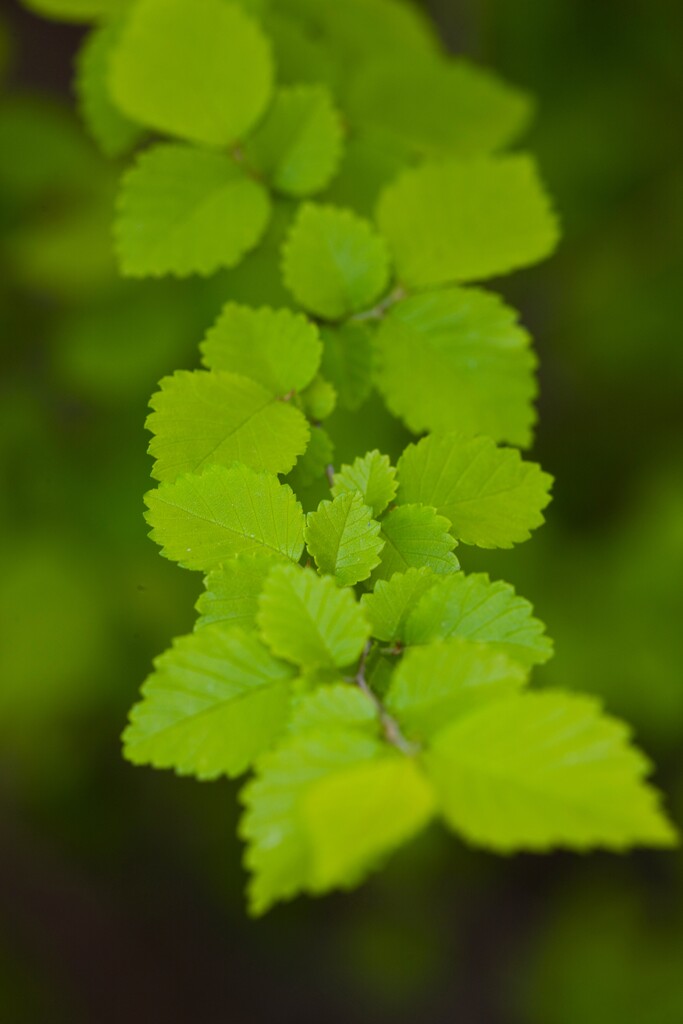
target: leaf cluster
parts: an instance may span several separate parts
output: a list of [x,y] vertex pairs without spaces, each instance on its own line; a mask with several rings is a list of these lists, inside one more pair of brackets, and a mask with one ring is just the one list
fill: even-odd
[[[553,649],[529,603],[505,583],[460,568],[468,547],[506,548],[529,539],[550,499],[551,477],[519,452],[533,441],[536,357],[516,313],[481,283],[549,256],[558,241],[557,221],[531,156],[501,152],[527,126],[530,98],[486,70],[444,53],[431,27],[415,7],[397,0],[240,0],[30,0],[55,16],[96,19],[78,61],[77,87],[83,118],[102,149],[116,158],[138,150],[121,181],[115,232],[120,269],[133,278],[225,273],[227,302],[200,344],[202,368],[179,370],[161,381],[147,422],[156,488],[146,496],[147,520],[164,556],[205,575],[196,628],[157,659],[123,737],[128,760],[206,779],[254,773],[241,793],[251,909],[258,914],[280,899],[354,885],[396,848],[436,818],[467,841],[498,852],[672,844],[675,835],[646,779],[649,767],[624,728],[589,698],[529,689],[529,674]],[[417,439],[395,453],[364,445],[348,463],[335,465],[333,424],[336,407],[358,417],[379,400]],[[311,500],[311,485],[328,492]]]

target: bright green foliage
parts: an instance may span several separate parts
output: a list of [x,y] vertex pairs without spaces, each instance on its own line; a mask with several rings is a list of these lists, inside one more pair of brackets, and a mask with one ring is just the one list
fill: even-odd
[[528,666],[546,661],[552,656],[552,642],[545,635],[543,623],[533,617],[530,603],[518,596],[509,584],[499,581],[491,583],[486,574],[466,574],[460,573],[437,582],[430,592],[425,594],[410,613],[405,628],[405,640],[407,644],[430,644],[435,641],[460,637],[491,645],[523,665]]
[[265,110],[271,93],[273,69],[268,41],[255,23],[239,6],[220,0],[137,0],[112,63],[111,82],[114,99],[121,110],[134,120],[152,129],[193,142],[225,147],[240,140],[256,123]]
[[348,492],[360,492],[365,504],[371,508],[373,515],[377,516],[383,512],[396,495],[397,485],[395,468],[391,466],[389,458],[375,449],[361,458],[357,458],[351,465],[343,464],[340,471],[335,473],[331,492],[335,497]]
[[258,603],[266,578],[275,563],[275,558],[264,550],[242,553],[223,562],[221,566],[208,574],[205,580],[205,590],[197,601],[196,609],[200,614],[195,628],[201,628],[217,622],[250,630],[255,629]]
[[235,627],[212,625],[180,639],[155,662],[155,670],[142,687],[143,700],[133,708],[129,725],[124,735],[125,754],[132,763],[174,768],[181,774],[192,774],[201,779],[211,779],[223,774],[233,776],[241,774],[263,750],[268,748],[283,727],[288,713],[291,667],[273,657],[260,640]]
[[327,727],[342,728],[359,728],[368,730],[372,734],[378,733],[377,709],[374,703],[361,689],[343,683],[320,686],[315,690],[293,698],[292,710],[288,725],[289,733],[297,735]]
[[137,277],[171,275],[184,276],[195,273],[210,274],[222,267],[233,267],[258,242],[266,228],[270,211],[268,195],[262,185],[249,178],[243,170],[227,156],[183,145],[163,144],[146,151],[123,181],[116,232],[117,246],[122,273]]
[[335,409],[337,401],[337,396],[335,387],[321,375],[318,375],[305,390],[301,393],[300,398],[301,407],[308,417],[315,423],[327,419]]
[[351,591],[338,588],[331,578],[318,576],[313,570],[284,565],[274,568],[269,575],[262,593],[258,617],[259,626],[266,641],[276,655],[304,668],[331,667],[345,668],[358,658],[369,635],[368,627],[362,612]]
[[361,604],[369,622],[372,636],[382,641],[403,643],[406,639],[406,627],[410,615],[421,599],[440,579],[430,568],[409,568],[405,573],[395,572],[389,580],[377,580],[373,592],[362,595]]
[[322,332],[323,345],[322,368],[324,373],[333,383],[337,391],[339,403],[344,409],[355,410],[363,403],[370,393],[372,386],[372,377],[373,355],[370,332],[363,322],[349,322],[337,327],[323,327]]
[[511,660],[488,647],[462,639],[455,639],[448,642],[409,649],[394,674],[385,701],[386,708],[401,721],[409,736],[423,741],[429,739],[442,729],[444,724],[481,705],[514,695],[526,682],[526,673]]
[[395,305],[383,321],[376,335],[377,381],[391,411],[403,419],[413,432],[455,430],[473,434],[485,434],[497,441],[505,441],[522,446],[529,445],[535,414],[531,403],[536,393],[534,374],[536,359],[529,347],[530,336],[517,325],[517,314],[494,295],[474,288],[453,288],[414,296]]
[[271,43],[278,74],[278,81],[283,85],[300,85],[306,83],[311,83],[335,90],[339,76],[331,56],[316,38],[311,35],[292,17],[287,14],[279,3],[271,6],[263,20]]
[[284,396],[303,389],[312,381],[320,364],[321,344],[316,327],[303,316],[285,309],[275,310],[268,308],[255,309],[229,302],[201,344],[203,362],[209,369],[230,371],[249,377],[271,391],[275,395]]
[[165,483],[144,497],[149,509],[145,516],[152,529],[150,537],[163,547],[162,554],[187,568],[208,571],[241,552],[264,549],[268,552],[298,561],[303,550],[304,513],[290,488],[268,473],[258,473],[237,463],[234,467],[210,466],[201,474],[188,474],[171,483]]
[[262,174],[275,190],[289,196],[302,197],[321,191],[331,180],[341,159],[342,147],[342,133],[340,117],[333,105],[328,91],[321,86],[303,85],[282,89],[276,94],[272,105],[265,119],[245,145],[245,155],[249,165]]
[[357,883],[379,858],[423,828],[433,812],[433,794],[414,763],[388,749],[366,729],[332,728],[327,724],[324,729],[296,736],[260,761],[257,777],[242,793],[246,811],[240,832],[249,843],[245,861],[254,874],[248,890],[252,912],[261,914],[275,901],[289,898],[301,891],[320,893],[336,887]]
[[346,0],[345,4],[323,3],[318,0],[282,0],[282,6],[292,13],[307,33],[316,38],[336,57],[340,64],[340,75],[348,77],[361,63],[377,60],[377,48],[381,46],[382,52],[405,55],[409,59],[438,52],[439,42],[432,23],[418,7],[404,0]]
[[503,274],[539,261],[553,251],[558,239],[557,225],[531,159],[526,155],[434,162],[409,170],[383,192],[378,207],[378,224],[388,243],[402,284],[414,287],[432,286],[454,282],[475,281]]
[[645,757],[628,744],[628,731],[620,722],[601,715],[596,701],[583,697],[548,692],[527,694],[485,706],[453,723],[436,736],[426,762],[436,785],[446,821],[468,840],[506,853],[519,848],[541,850],[562,846],[580,850],[597,846],[618,850],[636,844],[667,846],[675,842],[675,832],[659,811],[657,793],[641,781],[649,768]]
[[384,243],[369,223],[348,210],[308,203],[302,206],[283,249],[283,271],[285,283],[300,305],[309,312],[329,320],[339,319],[362,310],[378,298],[388,283],[388,259]]
[[398,501],[402,504],[419,502],[433,506],[451,522],[453,536],[462,542],[486,548],[509,547],[528,538],[531,530],[543,523],[542,511],[550,501],[549,491],[553,478],[541,471],[538,465],[523,461],[515,449],[498,448],[488,437],[468,438],[453,434],[429,436],[405,450],[398,464],[399,484]]
[[114,157],[126,153],[142,138],[143,130],[118,110],[111,97],[109,87],[109,67],[112,54],[120,36],[121,22],[111,22],[95,29],[89,34],[78,56],[75,86],[81,114],[90,133],[105,154]]
[[457,543],[449,533],[449,522],[429,506],[416,504],[401,506],[390,511],[382,521],[381,536],[385,542],[380,565],[374,574],[373,580],[389,580],[396,573],[404,573],[407,569],[425,567],[437,574],[446,574],[456,572],[460,566],[456,557],[452,552]]
[[[527,266],[552,252],[558,225],[531,158],[500,153],[527,125],[530,99],[489,71],[443,52],[425,14],[406,0],[27,0],[53,16],[97,22],[79,58],[77,88],[85,124],[104,152],[122,155],[148,134],[157,136],[123,177],[115,235],[121,270],[132,277],[223,273],[196,290],[198,315],[213,323],[200,346],[204,370],[165,370],[148,419],[157,488],[146,496],[151,534],[166,557],[206,574],[195,629],[157,660],[124,736],[129,760],[209,779],[255,769],[244,795],[251,906],[256,913],[299,892],[317,893],[356,884],[390,852],[439,816],[466,839],[500,851],[671,844],[674,834],[644,778],[648,764],[628,743],[626,731],[586,699],[524,690],[533,666],[549,659],[553,648],[531,606],[506,583],[459,571],[455,543],[505,548],[524,540],[542,523],[552,479],[518,453],[533,440],[536,359],[516,313],[494,294],[465,285]],[[55,188],[91,196],[95,163],[84,142],[41,122],[40,145],[27,112],[7,103],[0,113],[0,185],[23,211]],[[42,287],[108,279],[113,268],[109,246],[84,270],[84,245],[104,238],[110,212],[98,194],[82,224],[29,240],[25,262]],[[167,281],[142,320],[126,311],[140,366],[157,368],[149,340],[162,336],[179,359],[187,325],[174,300],[181,288]],[[76,332],[80,350],[99,351],[108,308]],[[106,386],[116,394],[117,366]]]
[[150,403],[153,410],[145,425],[154,435],[148,450],[156,459],[152,473],[157,480],[173,480],[183,473],[197,471],[211,464],[230,466],[236,460],[256,470],[266,470],[272,473],[287,473],[305,450],[309,439],[309,427],[302,413],[291,405],[276,398],[262,386],[245,377],[220,371],[178,371],[171,377],[164,378]]
[[332,575],[340,586],[350,586],[369,577],[372,571],[378,564],[383,545],[379,523],[372,518],[372,510],[364,502],[363,497],[357,490],[339,494],[333,501],[323,501],[315,512],[308,513],[304,536],[307,548],[321,573]]
[[511,142],[526,124],[530,111],[530,102],[526,95],[504,83],[496,76],[464,59],[433,59],[408,62],[390,57],[365,66],[355,82],[350,97],[350,110],[356,121],[368,130],[387,132],[415,151],[430,156],[449,155],[467,157],[494,151]]

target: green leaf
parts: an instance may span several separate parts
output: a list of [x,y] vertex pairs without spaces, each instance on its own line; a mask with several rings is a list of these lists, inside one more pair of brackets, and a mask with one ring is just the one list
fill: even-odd
[[143,700],[132,708],[129,725],[124,734],[124,754],[133,764],[147,764],[157,768],[173,768],[180,774],[192,774],[203,780],[214,779],[224,774],[233,777],[245,771],[256,757],[271,745],[285,724],[289,709],[292,668],[273,657],[258,638],[237,629],[214,625],[176,640],[172,648],[155,661],[155,670],[142,687]]
[[378,221],[381,232],[387,240],[401,283],[411,287],[424,287],[456,282],[476,281],[503,274],[539,261],[552,252],[558,242],[558,227],[532,160],[524,154],[494,158],[486,157],[429,163],[407,171],[381,194],[378,207]]
[[299,458],[293,470],[289,476],[289,482],[296,492],[301,488],[307,488],[325,475],[334,458],[334,446],[327,432],[319,426],[312,426],[310,441],[305,453]]
[[328,90],[321,85],[300,85],[279,90],[266,117],[246,143],[244,149],[248,164],[261,173],[275,190],[289,196],[302,197],[321,191],[331,180],[340,162],[342,151],[342,130],[340,116],[333,104]]
[[231,467],[211,466],[201,474],[189,474],[172,483],[165,483],[144,497],[148,508],[146,519],[152,529],[150,537],[162,547],[162,554],[187,568],[208,571],[243,551],[262,550],[297,561],[303,552],[303,512],[291,489],[271,474],[256,472],[240,464]]
[[336,327],[322,327],[323,353],[321,367],[325,376],[331,380],[337,390],[339,405],[354,412],[367,399],[372,388],[373,355],[370,329],[363,323],[350,322]]
[[226,561],[207,576],[204,582],[205,590],[197,601],[196,607],[200,615],[196,623],[196,629],[220,622],[226,626],[238,626],[246,630],[255,629],[259,598],[267,577],[274,564],[274,558],[264,550],[242,553]]
[[402,504],[418,502],[431,505],[451,522],[453,536],[464,543],[486,548],[507,548],[530,537],[530,531],[545,522],[541,511],[549,504],[552,477],[542,471],[537,464],[523,461],[516,450],[497,447],[488,437],[466,438],[453,434],[443,435],[431,435],[406,448],[398,463],[399,489],[397,501]]
[[343,158],[338,172],[325,194],[325,200],[336,205],[350,207],[362,215],[373,219],[380,192],[413,162],[410,151],[405,145],[385,133],[356,131],[354,125],[354,131],[347,139]]
[[580,850],[598,846],[620,851],[634,845],[673,846],[676,833],[659,808],[657,793],[642,780],[650,767],[643,755],[628,744],[628,729],[618,721],[601,714],[598,703],[588,698],[548,692],[525,694],[483,707],[446,727],[436,736],[425,763],[437,788],[445,820],[469,841],[504,853],[520,849],[541,851],[560,846]]
[[377,580],[373,592],[364,594],[361,598],[361,605],[370,624],[371,635],[382,641],[404,643],[408,617],[423,595],[441,579],[427,567],[409,569],[404,573],[394,573],[389,581]]
[[518,325],[516,312],[504,304],[498,296],[473,288],[452,288],[409,298],[394,305],[383,320],[375,337],[377,359],[376,380],[389,409],[406,423],[412,432],[456,430],[472,434],[485,434],[496,440],[525,446],[530,443],[535,414],[532,403],[537,390],[534,375],[536,363],[527,332]]
[[264,112],[270,97],[273,71],[269,44],[255,22],[236,5],[219,0],[138,0],[127,23],[123,36],[112,63],[111,86],[116,104],[134,120],[158,131],[197,143],[226,147],[240,139],[253,127]]
[[351,87],[349,109],[354,123],[366,127],[368,131],[388,132],[415,151],[428,156],[448,155],[466,157],[492,152],[507,145],[526,127],[531,111],[528,95],[505,83],[495,74],[461,57],[449,59],[435,57],[410,62],[390,56],[367,64],[356,77]]
[[160,382],[160,389],[149,402],[153,411],[146,420],[146,427],[154,434],[148,452],[156,458],[152,475],[159,480],[172,480],[184,473],[197,471],[210,464],[230,465],[237,460],[255,470],[265,470],[275,474],[289,472],[308,444],[310,433],[308,423],[301,412],[248,378],[229,373],[200,371],[178,371]]
[[480,705],[512,696],[522,688],[527,680],[525,671],[504,655],[484,645],[461,639],[455,639],[445,643],[408,649],[395,671],[385,701],[387,709],[399,722],[409,737],[424,741],[443,728],[445,722],[450,722]]
[[301,314],[294,313],[287,309],[275,310],[266,307],[255,309],[230,302],[226,305],[216,322],[206,335],[201,345],[203,364],[211,369],[239,373],[256,381],[275,395],[282,396],[303,390],[314,379],[320,364],[322,346],[316,326]]
[[410,568],[427,567],[437,574],[453,573],[459,569],[459,562],[452,552],[457,543],[449,533],[449,521],[442,516],[438,515],[434,508],[424,505],[415,504],[401,506],[390,511],[381,523],[381,537],[385,541],[380,564],[373,575],[374,580],[388,580],[396,573],[403,573]]
[[369,577],[372,571],[378,564],[383,542],[380,536],[380,526],[372,517],[372,511],[364,502],[363,496],[357,491],[341,494],[332,501],[322,501],[317,510],[308,514],[304,533],[306,545],[320,572],[333,576],[340,586],[351,586]]
[[371,305],[385,289],[389,280],[388,259],[384,243],[367,221],[346,209],[306,203],[300,209],[283,249],[283,269],[285,284],[301,306],[308,311],[329,320],[340,319]]
[[356,458],[353,464],[343,464],[341,470],[334,475],[334,483],[332,487],[332,493],[335,497],[348,492],[360,492],[366,505],[370,507],[375,517],[383,512],[396,495],[397,486],[395,468],[391,466],[389,458],[375,449],[364,456]]
[[308,418],[315,422],[323,421],[331,415],[336,406],[337,397],[335,387],[321,375],[318,375],[300,395],[301,406]]
[[332,578],[318,576],[313,570],[287,565],[274,567],[269,576],[260,599],[258,623],[264,638],[275,654],[304,668],[329,667],[346,668],[358,659],[369,635],[367,623],[351,590],[338,588]]
[[339,62],[341,71],[348,77],[355,75],[360,64],[377,59],[378,52],[402,53],[408,61],[439,52],[440,43],[433,23],[426,13],[414,4],[392,0],[346,0],[343,4],[322,2],[318,0],[285,0],[277,6],[283,7],[305,26],[309,35],[325,46],[329,60]]
[[256,245],[266,229],[270,213],[269,197],[263,186],[248,177],[242,169],[227,156],[177,144],[162,144],[147,150],[123,179],[119,203],[119,214],[115,229],[118,254],[122,273],[134,277],[157,276],[170,273],[182,277],[197,273],[207,275],[222,267],[233,267]]
[[294,737],[259,762],[257,778],[243,790],[242,798],[246,808],[239,832],[249,843],[244,861],[253,873],[249,888],[250,906],[253,914],[261,914],[274,903],[304,891],[315,894],[357,882],[390,850],[413,836],[427,823],[433,812],[434,800],[431,788],[413,761],[394,752],[362,729],[327,729]]
[[372,736],[379,736],[379,728],[377,707],[373,700],[356,685],[341,682],[330,685],[322,685],[312,692],[294,697],[287,731],[294,735],[318,731],[322,729],[362,729]]
[[460,637],[491,645],[524,666],[543,663],[552,656],[552,643],[545,633],[544,623],[533,617],[533,609],[530,603],[517,595],[509,584],[499,581],[491,583],[486,573],[465,575],[460,573],[455,576],[442,579],[419,602],[408,617],[405,629],[405,641],[409,644],[429,644],[435,641]]
[[109,67],[112,55],[121,34],[121,22],[111,22],[92,30],[87,37],[77,57],[75,86],[79,108],[87,129],[105,155],[112,157],[120,156],[134,147],[144,134],[142,129],[118,110],[111,97],[109,89]]
[[299,22],[297,18],[281,10],[279,3],[276,9],[269,10],[264,20],[264,26],[272,44],[278,80],[283,85],[300,85],[304,83],[325,84],[335,93],[339,77],[338,68],[332,56],[319,39],[314,38],[308,31],[308,26]]

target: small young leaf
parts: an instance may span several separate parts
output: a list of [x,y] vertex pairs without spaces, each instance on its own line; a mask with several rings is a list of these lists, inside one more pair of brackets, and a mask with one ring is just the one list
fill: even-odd
[[255,470],[265,470],[275,474],[289,472],[306,447],[311,433],[308,424],[301,411],[278,399],[254,381],[232,373],[199,371],[179,371],[161,381],[159,390],[150,401],[152,411],[145,424],[154,435],[148,452],[156,458],[152,475],[159,480],[172,480],[184,473],[197,471],[210,464],[230,465],[237,460]]
[[460,574],[442,579],[434,587],[431,593],[425,594],[409,615],[405,629],[405,642],[410,645],[423,644],[459,637],[491,645],[525,667],[547,661],[552,656],[552,641],[545,635],[543,623],[532,617],[533,609],[529,602],[518,596],[510,585],[499,581],[491,583],[487,574]]
[[418,502],[432,506],[451,522],[453,536],[464,543],[486,548],[507,548],[530,537],[530,531],[543,523],[542,510],[549,504],[552,478],[536,464],[523,461],[516,450],[497,447],[488,437],[466,438],[453,434],[429,436],[407,447],[398,463],[399,489],[397,500],[402,504]]
[[233,777],[245,771],[256,757],[269,747],[284,726],[289,708],[292,667],[273,657],[259,639],[239,629],[213,625],[175,641],[173,647],[155,661],[155,670],[142,687],[143,700],[134,707],[124,737],[124,755],[135,764],[148,764],[158,768],[173,768],[180,774],[192,774],[205,781],[224,774]]
[[198,143],[225,148],[240,139],[253,127],[264,111],[270,97],[273,70],[269,44],[258,26],[239,6],[219,0],[137,0],[112,63],[111,84],[116,104],[134,120],[160,132]]
[[380,536],[380,526],[372,517],[372,511],[364,502],[363,496],[357,491],[341,494],[332,501],[322,501],[317,510],[308,514],[304,535],[307,548],[314,559],[320,572],[332,575],[340,586],[351,586],[369,577],[372,571],[378,564],[383,542]]
[[289,196],[302,197],[321,191],[332,178],[341,158],[342,146],[342,133],[340,117],[333,105],[329,92],[321,85],[300,85],[279,90],[266,117],[246,143],[244,149],[248,164],[261,173],[275,190]]
[[318,375],[300,395],[301,407],[309,418],[315,422],[323,421],[331,415],[336,406],[337,397],[335,387],[322,376]]
[[210,369],[239,373],[256,381],[275,395],[282,396],[302,390],[313,380],[320,364],[322,347],[316,326],[302,315],[294,313],[287,309],[275,310],[268,308],[255,309],[231,302],[227,304],[201,344],[202,362]]
[[360,322],[350,322],[336,327],[322,327],[323,352],[321,368],[326,377],[331,380],[337,391],[340,406],[351,411],[356,410],[368,397],[372,388],[373,353],[371,342],[371,332],[365,324]]
[[319,893],[360,880],[382,856],[420,830],[433,814],[434,798],[430,786],[413,761],[395,753],[362,728],[332,729],[328,727],[293,737],[260,761],[256,779],[243,790],[242,798],[246,808],[239,832],[249,843],[244,861],[253,873],[248,890],[252,913],[261,914],[278,900],[287,899],[303,891]]
[[428,163],[407,171],[383,192],[378,204],[378,224],[387,241],[401,282],[414,288],[480,280],[503,274],[539,261],[553,251],[558,241],[558,227],[532,160],[523,154],[494,158],[486,157]]
[[339,319],[364,309],[380,296],[388,282],[388,258],[383,240],[377,235],[369,222],[359,217],[350,210],[307,203],[302,206],[283,248],[283,270],[285,283],[300,305],[309,312],[329,320]]
[[348,492],[360,492],[366,505],[370,507],[374,516],[381,514],[395,497],[397,488],[395,468],[391,466],[388,456],[382,454],[376,449],[362,457],[358,457],[351,465],[343,464],[341,470],[334,475],[332,493],[335,497]]
[[495,74],[461,57],[450,59],[433,57],[409,62],[390,56],[367,64],[353,81],[349,99],[349,109],[354,123],[366,127],[368,131],[389,133],[415,151],[428,156],[448,155],[466,157],[492,152],[509,144],[527,124],[531,105],[526,94],[501,81]]
[[390,410],[405,421],[413,433],[455,430],[471,434],[485,434],[496,440],[524,446],[529,445],[535,414],[532,403],[536,393],[534,373],[536,359],[529,346],[530,337],[517,323],[517,314],[493,294],[474,288],[452,288],[407,298],[393,306],[381,323],[374,341],[377,358],[376,380]]
[[445,723],[450,722],[479,705],[514,695],[526,683],[526,674],[522,668],[505,656],[484,645],[460,639],[455,639],[448,642],[408,649],[393,675],[385,701],[388,711],[395,716],[409,736],[424,741],[443,728]]
[[442,516],[438,515],[434,508],[424,505],[414,504],[401,506],[391,510],[381,523],[381,537],[385,541],[380,564],[373,574],[373,580],[388,580],[396,573],[404,573],[407,569],[426,567],[438,574],[455,573],[459,568],[459,562],[452,552],[457,543],[449,533],[449,521]]
[[303,511],[290,488],[269,473],[258,473],[238,463],[232,467],[211,466],[201,474],[188,474],[171,483],[165,483],[144,497],[149,509],[145,517],[152,528],[150,537],[162,546],[162,554],[189,569],[210,571],[240,552],[264,549],[272,554],[298,561],[303,551]]
[[541,851],[560,846],[580,850],[598,846],[620,851],[632,845],[669,846],[675,844],[676,834],[659,807],[658,794],[642,780],[650,767],[643,755],[629,745],[626,726],[600,713],[599,704],[588,698],[558,693],[527,693],[480,708],[448,725],[436,737],[424,761],[436,786],[446,821],[469,841],[506,853],[517,849]]
[[216,623],[240,627],[246,630],[255,630],[259,598],[268,575],[274,564],[274,557],[264,550],[242,553],[226,561],[219,568],[212,571],[205,579],[205,591],[198,599],[196,607],[200,615],[194,628],[198,629]]
[[159,276],[170,273],[181,277],[197,273],[207,275],[222,267],[234,267],[258,242],[267,226],[270,210],[269,197],[263,186],[249,178],[241,168],[226,155],[175,144],[161,144],[146,151],[123,179],[116,230],[116,241],[122,273],[132,277]]
[[109,70],[110,60],[120,36],[121,26],[120,22],[110,22],[94,29],[88,35],[77,57],[77,71],[75,85],[80,112],[90,134],[105,154],[110,157],[117,157],[131,150],[144,135],[144,130],[129,119],[114,104],[109,91]]
[[365,594],[361,597],[361,605],[370,624],[371,634],[378,639],[389,642],[405,642],[406,626],[409,615],[418,604],[421,597],[441,579],[427,567],[409,569],[404,573],[394,573],[389,581],[377,580],[373,592]]
[[357,660],[369,635],[367,623],[351,590],[338,588],[330,577],[319,577],[313,570],[287,565],[274,567],[268,577],[259,602],[258,623],[264,638],[275,654],[305,668],[328,667],[347,667]]

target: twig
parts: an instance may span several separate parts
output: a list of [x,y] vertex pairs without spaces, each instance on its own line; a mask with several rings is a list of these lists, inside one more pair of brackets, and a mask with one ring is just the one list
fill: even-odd
[[407,293],[403,286],[399,286],[373,308],[354,315],[348,319],[360,322],[370,320],[381,319],[389,308],[406,297]]
[[359,661],[355,682],[372,702],[376,708],[385,738],[389,743],[408,756],[414,756],[420,748],[406,739],[403,735],[397,722],[387,711],[381,701],[373,691],[367,681],[365,674],[367,662],[372,646],[372,641],[368,641],[364,648]]

